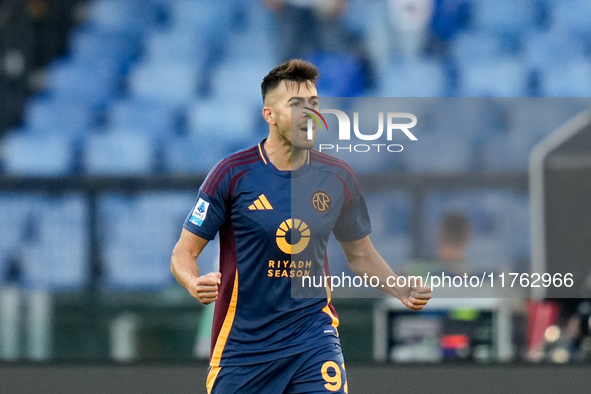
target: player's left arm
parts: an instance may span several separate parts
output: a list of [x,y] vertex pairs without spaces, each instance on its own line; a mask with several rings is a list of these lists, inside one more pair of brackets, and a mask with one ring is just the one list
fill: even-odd
[[340,242],[350,267],[357,275],[362,276],[365,274],[369,277],[374,276],[379,278],[379,283],[378,288],[399,299],[408,308],[414,310],[420,310],[424,308],[431,296],[431,288],[427,287],[413,286],[398,287],[400,286],[388,286],[388,277],[395,278],[390,280],[391,285],[396,283],[397,276],[379,254],[371,242],[368,235],[358,240],[346,242]]

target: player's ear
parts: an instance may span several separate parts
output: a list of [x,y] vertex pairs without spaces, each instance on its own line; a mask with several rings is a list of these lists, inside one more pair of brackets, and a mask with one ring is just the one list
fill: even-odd
[[265,106],[262,111],[262,114],[265,120],[268,124],[273,125],[276,123],[275,118],[275,114],[273,110],[270,107],[266,106]]

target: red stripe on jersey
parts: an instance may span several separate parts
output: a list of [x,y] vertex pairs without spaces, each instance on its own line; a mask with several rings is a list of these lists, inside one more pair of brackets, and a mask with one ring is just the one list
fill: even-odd
[[254,154],[256,154],[256,149],[254,147],[246,151],[234,154],[228,157],[220,162],[206,179],[203,185],[203,191],[209,194],[206,190],[210,189],[211,185],[214,181],[218,179],[219,175],[227,166],[232,164],[241,159],[249,158]]
[[234,163],[230,166],[227,166],[224,171],[220,174],[216,182],[212,185],[211,190],[211,194],[207,192],[205,193],[212,196],[215,191],[216,191],[219,184],[223,179],[227,172],[229,172],[232,168],[240,165],[244,165],[254,163],[260,160],[258,153],[255,157],[249,160],[245,159],[238,161]]
[[233,177],[230,184],[230,189],[229,193],[231,197],[232,196],[237,182],[248,170],[245,170],[241,172]]
[[[243,164],[243,161],[248,160],[254,157],[258,160],[258,155],[255,150],[251,150],[250,152],[231,157],[223,161],[215,168],[210,177],[207,178],[204,183],[203,190],[205,193],[211,196],[217,188],[217,186],[223,177],[229,169],[238,165]],[[255,160],[250,162],[257,161]]]
[[350,166],[344,162],[340,160],[336,159],[334,159],[338,161],[330,160],[326,160],[322,157],[313,157],[313,160],[317,161],[317,162],[337,167],[346,170],[353,180],[358,193],[361,193],[360,190],[357,180]]
[[315,150],[312,150],[313,155],[313,159],[319,160],[323,159],[326,161],[328,161],[333,164],[348,171],[351,176],[355,176],[354,175],[353,171],[349,164],[342,160],[329,155],[324,153],[319,152]]

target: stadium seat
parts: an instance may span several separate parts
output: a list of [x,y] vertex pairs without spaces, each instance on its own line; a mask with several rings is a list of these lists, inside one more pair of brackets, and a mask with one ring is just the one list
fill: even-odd
[[145,100],[130,98],[118,101],[108,110],[108,127],[114,130],[136,130],[140,133],[147,136],[162,137],[169,137],[173,135],[178,131],[179,123],[179,113],[175,108],[162,102],[151,100]]
[[124,1],[114,0],[97,0],[90,3],[89,15],[87,23],[101,28],[102,30],[115,31],[140,32],[156,22],[156,9],[151,1],[131,0]]
[[174,284],[174,278],[170,273],[170,254],[180,234],[183,222],[195,203],[195,193],[160,192],[162,193],[146,193],[136,197],[126,197],[118,195],[109,195],[102,197],[99,204],[100,230],[104,240],[102,253],[104,266],[103,285],[110,290],[160,290]]
[[85,133],[94,126],[95,120],[95,112],[85,104],[75,101],[58,100],[49,98],[40,98],[30,99],[25,105],[24,110],[24,119],[28,129],[44,134],[50,134],[81,135]]
[[95,26],[84,25],[73,30],[70,36],[69,52],[73,58],[99,62],[103,59],[108,59],[114,61],[117,65],[123,69],[127,69],[127,67],[137,54],[141,37],[140,33],[103,30]]
[[550,97],[587,97],[591,96],[591,65],[588,60],[565,61],[552,68],[545,69],[540,74],[540,90],[543,96]]
[[115,60],[108,59],[104,59],[100,63],[93,60],[87,60],[79,62],[60,60],[53,63],[47,70],[47,77],[46,88],[49,93],[58,100],[77,101],[98,107],[104,106],[115,92],[119,73],[118,64]]
[[164,166],[167,173],[174,174],[207,174],[213,167],[213,166],[229,153],[228,144],[227,142],[216,140],[214,143],[211,138],[194,136],[172,138],[167,140],[164,147]]
[[535,0],[497,0],[493,1],[483,0],[471,0],[472,25],[480,29],[496,33],[520,33],[529,32],[535,29],[538,25],[538,18],[539,14],[538,5]]
[[495,59],[501,56],[507,56],[512,54],[512,49],[510,44],[504,36],[483,31],[477,30],[475,31],[468,31],[458,34],[450,43],[450,53],[455,62],[461,65],[466,64],[488,62],[491,58]]
[[432,61],[420,60],[412,61],[411,60],[404,62],[393,62],[389,64],[385,72],[379,76],[377,95],[384,97],[436,97],[447,96],[449,93],[449,85],[448,78],[442,64]]
[[[254,58],[259,62],[269,64],[279,64],[280,60],[279,56],[280,52],[276,48],[274,38],[265,33],[255,30],[253,31],[243,31],[231,34],[226,43],[225,42],[224,58],[223,62],[227,64],[247,62]],[[251,45],[254,41],[258,45]]]
[[165,104],[172,105],[179,107],[184,105],[196,96],[200,73],[198,65],[191,62],[170,62],[166,59],[162,59],[157,63],[146,63],[137,65],[129,80],[129,87],[132,98],[138,99],[156,101],[160,101]]
[[232,29],[232,25],[235,9],[233,1],[227,0],[216,1],[198,0],[180,0],[169,3],[171,7],[170,14],[173,25],[178,28],[198,30],[210,38],[218,38],[225,37]]
[[253,136],[256,132],[256,119],[259,113],[256,107],[250,105],[239,100],[232,100],[212,99],[198,101],[190,106],[187,113],[187,121],[190,134],[203,138],[230,142],[237,139],[243,140]]
[[5,173],[18,176],[63,176],[72,173],[74,166],[74,157],[73,145],[71,137],[63,135],[45,135],[36,133],[18,132],[13,131],[5,136],[2,141],[2,162]]
[[277,64],[271,64],[268,59],[261,59],[254,58],[236,63],[223,63],[217,68],[213,72],[211,83],[211,98],[216,99],[238,101],[245,105],[262,105],[262,100],[260,90],[260,86],[263,78]]
[[[90,271],[88,253],[88,209],[83,197],[75,195],[56,197],[41,200],[37,205],[31,206],[31,213],[34,217],[35,228],[35,237],[26,244],[21,253],[21,281],[24,287],[31,290],[82,290],[88,282]],[[43,212],[39,216],[34,212]]]
[[364,72],[361,60],[353,54],[335,52],[331,53],[327,53],[319,52],[305,57],[305,59],[311,62],[317,66],[322,77],[318,82],[319,96],[338,97],[356,97],[362,94],[364,86]]
[[524,52],[525,61],[529,66],[542,71],[547,69],[560,68],[566,62],[570,63],[585,60],[586,42],[576,35],[561,31],[551,30],[546,32],[529,34],[524,37]]
[[155,30],[146,38],[144,60],[149,63],[156,63],[164,61],[187,63],[193,63],[195,68],[202,69],[208,58],[211,49],[209,44],[205,37],[192,29],[182,29],[163,30]]
[[586,0],[562,0],[549,2],[551,27],[557,30],[583,35],[588,37],[591,33],[591,26],[589,23],[589,18],[591,15],[591,4]]
[[145,136],[131,133],[121,135],[112,133],[105,133],[90,135],[86,140],[83,153],[83,166],[87,174],[108,176],[109,175],[143,175],[150,174],[154,168],[155,148],[151,139]]
[[509,58],[492,58],[485,61],[468,65],[463,65],[460,70],[460,92],[462,96],[469,97],[491,96],[496,97],[521,97],[528,96],[529,73],[522,63],[515,59]]

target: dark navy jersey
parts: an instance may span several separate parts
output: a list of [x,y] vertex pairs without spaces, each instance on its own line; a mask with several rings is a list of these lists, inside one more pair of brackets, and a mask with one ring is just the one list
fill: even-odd
[[256,146],[233,154],[225,158],[212,169],[199,190],[196,204],[184,223],[184,228],[201,237],[211,241],[219,231],[221,284],[215,307],[210,364],[215,367],[255,364],[293,355],[315,347],[321,341],[331,340],[338,341],[337,333],[338,319],[330,302],[330,292],[322,287],[322,295],[310,298],[292,298],[292,287],[300,285],[304,276],[329,275],[326,247],[331,232],[340,241],[353,241],[361,239],[371,232],[370,220],[365,203],[352,170],[345,162],[314,150],[307,151],[306,164],[294,171],[280,171],[269,161],[264,152],[264,140]]

